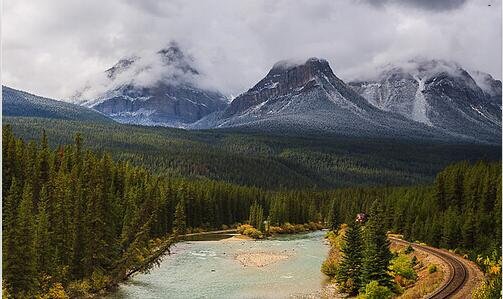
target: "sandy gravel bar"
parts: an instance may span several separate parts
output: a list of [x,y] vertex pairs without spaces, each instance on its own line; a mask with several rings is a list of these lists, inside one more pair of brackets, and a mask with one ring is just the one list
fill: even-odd
[[235,256],[235,259],[240,262],[243,266],[248,267],[264,267],[280,261],[288,259],[290,256],[286,254],[282,253],[264,252],[250,252],[246,253],[241,253]]

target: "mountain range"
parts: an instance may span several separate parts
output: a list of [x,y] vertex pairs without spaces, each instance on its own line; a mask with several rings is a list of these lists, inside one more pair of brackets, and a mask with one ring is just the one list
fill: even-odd
[[465,70],[457,64],[440,60],[424,60],[412,61],[399,65],[388,65],[374,78],[363,81],[353,81],[346,84],[335,75],[325,59],[311,58],[303,63],[278,62],[264,78],[248,91],[235,98],[226,109],[203,118],[190,127],[195,128],[242,128],[263,131],[296,132],[320,132],[354,136],[428,138],[469,140],[478,142],[501,143],[501,81],[493,79],[489,74],[475,72],[473,77]]
[[230,105],[220,113],[204,118],[191,127],[196,128],[237,128],[288,133],[292,132],[317,133],[325,133],[354,136],[383,137],[405,137],[409,136],[434,138],[440,137],[442,133],[421,123],[412,121],[398,114],[381,110],[371,104],[336,76],[325,59],[311,58],[300,64],[292,64],[287,61],[283,61],[276,63],[267,75],[251,89],[234,99]]
[[[458,64],[441,60],[414,60],[403,63],[386,65],[374,77],[346,82],[337,77],[326,60],[312,57],[302,62],[282,61],[276,63],[262,80],[230,102],[226,97],[217,91],[202,87],[199,83],[202,76],[195,66],[191,57],[183,53],[177,44],[172,43],[149,58],[134,56],[121,60],[103,73],[105,80],[104,89],[96,96],[90,97],[91,84],[76,93],[74,100],[82,106],[82,112],[87,118],[91,110],[99,112],[92,117],[101,118],[108,117],[118,122],[154,126],[180,127],[190,129],[215,129],[238,130],[286,134],[319,134],[372,137],[455,140],[472,142],[501,143],[501,82],[482,72],[467,71]],[[34,96],[4,87],[4,115],[18,115],[20,110],[33,111],[13,104],[17,98],[26,106],[26,99]]]

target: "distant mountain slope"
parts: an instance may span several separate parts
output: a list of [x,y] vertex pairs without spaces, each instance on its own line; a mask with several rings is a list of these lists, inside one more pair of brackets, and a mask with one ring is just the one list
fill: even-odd
[[74,104],[55,100],[34,95],[23,91],[17,90],[4,86],[2,86],[2,110],[3,116],[23,116],[38,117],[60,119],[75,120],[95,122],[113,122],[111,119],[91,109]]
[[413,61],[400,65],[387,65],[377,77],[370,80],[348,83],[351,87],[376,107],[385,111],[394,112],[452,135],[497,143],[501,142],[501,81],[494,80],[490,75],[478,72],[474,72],[476,80],[465,70],[457,64],[439,60],[424,60],[420,61]]
[[440,169],[456,161],[501,160],[501,145],[492,145],[463,143],[451,144],[443,142],[416,140],[367,138],[317,135],[307,136],[287,136],[283,134],[247,134],[216,130],[192,131],[162,127],[135,126],[117,123],[98,123],[86,124],[76,121],[44,118],[4,117],[3,124],[11,124],[15,134],[27,140],[38,140],[43,128],[49,137],[49,143],[53,146],[72,143],[75,133],[80,132],[86,148],[111,152],[114,159],[130,162],[134,165],[142,165],[159,174],[173,176],[181,176],[195,178],[209,178],[244,185],[276,189],[332,188],[348,186],[371,186],[425,184],[431,182]]
[[175,127],[184,127],[188,124],[192,123],[213,112],[224,109],[227,105],[227,99],[221,94],[215,91],[199,87],[198,82],[201,75],[195,68],[190,57],[186,56],[176,44],[172,43],[170,46],[157,52],[151,57],[132,57],[123,59],[104,73],[105,90],[95,97],[88,95],[88,89],[93,89],[93,85],[84,89],[75,96],[82,104],[101,112],[122,123],[128,123],[146,125],[155,125]]
[[276,63],[268,74],[251,89],[237,97],[223,112],[212,115],[196,123],[193,128],[211,127],[216,128],[246,128],[254,130],[280,132],[321,132],[347,136],[427,138],[445,138],[444,134],[437,130],[421,123],[412,121],[398,114],[384,111],[370,104],[341,80],[335,76],[326,60],[315,58],[311,58],[300,64],[293,64],[285,61]]

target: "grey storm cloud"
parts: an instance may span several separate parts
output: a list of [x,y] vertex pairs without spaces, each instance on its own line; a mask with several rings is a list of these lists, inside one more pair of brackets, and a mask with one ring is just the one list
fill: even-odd
[[286,59],[303,59],[314,56],[327,59],[336,74],[345,81],[369,76],[378,66],[420,56],[455,61],[469,70],[480,70],[501,79],[501,0],[446,0],[442,1],[426,0],[358,0],[239,0],[169,0],[106,0],[47,0],[43,1],[17,0],[3,2],[2,31],[2,84],[45,96],[57,98],[66,98],[101,74],[122,58],[135,55],[148,57],[172,41],[176,41],[186,53],[192,56],[205,85],[219,90],[228,95],[236,95],[248,89],[264,76],[275,62]]

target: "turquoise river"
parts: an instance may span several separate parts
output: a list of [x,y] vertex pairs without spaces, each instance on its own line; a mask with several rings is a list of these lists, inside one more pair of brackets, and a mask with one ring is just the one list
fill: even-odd
[[[323,237],[326,232],[319,231],[310,233],[280,236],[270,239],[258,241],[244,240],[226,240],[224,235],[221,240],[188,241],[180,242],[173,247],[171,254],[164,257],[159,267],[155,267],[149,274],[139,274],[134,276],[126,283],[122,284],[116,292],[108,298],[112,299],[139,298],[147,299],[152,298],[295,298],[310,297],[320,291],[326,283],[327,277],[320,272],[321,265],[328,253],[329,247]],[[261,267],[245,265],[236,258],[248,254],[259,254],[266,253],[281,255],[285,258],[275,262]]]

